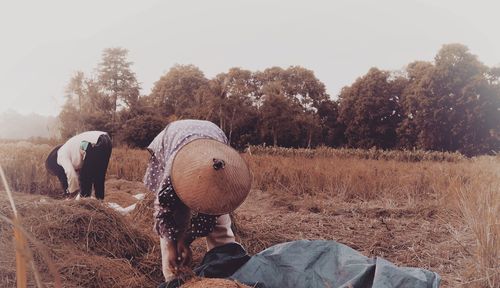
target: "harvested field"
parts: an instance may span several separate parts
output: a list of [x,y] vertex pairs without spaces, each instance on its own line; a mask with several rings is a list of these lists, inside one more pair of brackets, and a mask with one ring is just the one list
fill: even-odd
[[129,181],[122,179],[110,178],[105,182],[106,191],[105,198],[106,202],[116,203],[122,207],[126,207],[134,204],[138,202],[138,200],[143,198],[146,194],[150,193],[144,186],[141,182],[135,182]]
[[[437,207],[421,205],[414,207],[396,207],[383,201],[372,201],[368,203],[345,203],[338,199],[289,197],[287,202],[273,194],[254,189],[247,201],[236,211],[236,225],[240,241],[253,254],[275,244],[298,239],[329,239],[338,241],[362,252],[366,255],[383,257],[400,265],[428,268],[439,273],[444,277],[444,286],[454,287],[469,257],[456,237],[464,237],[456,234],[457,229],[450,224],[456,215],[449,211],[440,211]],[[38,239],[47,245],[59,267],[65,287],[152,287],[161,281],[160,260],[157,239],[152,230],[150,213],[121,216],[94,200],[74,201],[63,201],[31,196],[18,195],[16,199],[22,215],[33,215],[24,218],[25,227]],[[204,242],[198,239],[193,246],[195,263],[201,261],[205,248]],[[2,224],[2,243],[9,243],[1,251],[12,251],[8,225]],[[1,271],[2,279],[13,285],[15,271]],[[2,257],[2,267],[13,267],[14,256],[11,252],[9,257]],[[2,215],[8,211],[7,203],[2,203]],[[133,224],[132,217],[139,218],[140,227]],[[51,282],[48,274],[45,281]]]
[[[404,162],[393,160],[383,160],[255,155],[245,155],[253,171],[254,177],[253,189],[247,200],[233,215],[239,239],[252,255],[275,244],[298,239],[329,239],[343,243],[371,257],[382,257],[399,265],[425,268],[439,273],[443,277],[442,287],[498,287],[500,233],[497,220],[500,213],[500,159],[493,157],[485,157],[447,162],[432,161]],[[158,240],[152,229],[152,195],[144,190],[140,182],[117,178],[114,170],[126,174],[128,170],[117,166],[108,172],[106,202],[119,202],[123,207],[137,201],[136,209],[124,217],[93,199],[77,202],[51,199],[37,195],[15,194],[27,230],[47,246],[61,274],[65,287],[153,287],[162,281]],[[2,222],[0,239],[2,255],[0,262],[0,282],[14,285],[14,255],[10,225]],[[193,243],[194,263],[200,263],[206,248],[202,238]],[[138,166],[143,164],[143,151],[127,150],[128,161]],[[10,213],[3,192],[0,197],[0,213],[9,217]],[[50,284],[52,278],[35,252],[45,282]],[[138,200],[132,196],[146,192],[144,200]],[[102,239],[106,244],[98,245]],[[36,176],[40,171],[34,170]]]

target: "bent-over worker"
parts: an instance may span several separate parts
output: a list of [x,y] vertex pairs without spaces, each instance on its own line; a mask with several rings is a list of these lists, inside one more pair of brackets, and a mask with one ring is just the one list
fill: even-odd
[[235,210],[244,200],[249,193],[251,182],[251,175],[246,163],[236,150],[227,145],[227,139],[223,131],[212,122],[199,120],[179,120],[171,123],[161,132],[157,136],[148,147],[151,156],[144,180],[145,186],[156,195],[154,216],[155,224],[154,229],[160,237],[162,260],[162,271],[167,282],[174,279],[176,270],[190,264],[192,256],[190,245],[196,238],[206,236],[207,250],[230,243],[235,243],[235,236],[231,228],[231,221],[229,213]]
[[79,190],[81,197],[90,197],[93,186],[96,199],[104,199],[105,188],[104,187],[105,178],[110,156],[112,151],[112,145],[110,137],[106,132],[98,131],[88,131],[77,135],[69,139],[62,145],[56,146],[49,154],[46,160],[45,165],[48,171],[52,174],[58,177],[66,197]]

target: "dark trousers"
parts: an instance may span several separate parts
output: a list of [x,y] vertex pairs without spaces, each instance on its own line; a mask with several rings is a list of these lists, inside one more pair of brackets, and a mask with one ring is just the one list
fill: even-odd
[[112,150],[112,145],[110,137],[105,133],[98,138],[97,144],[87,146],[86,155],[82,167],[79,174],[80,192],[81,197],[87,197],[91,196],[92,186],[94,187],[95,193],[95,197],[98,199],[104,199],[104,183],[107,169]]

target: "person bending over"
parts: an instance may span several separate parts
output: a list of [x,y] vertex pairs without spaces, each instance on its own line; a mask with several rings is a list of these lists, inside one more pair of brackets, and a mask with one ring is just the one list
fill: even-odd
[[79,190],[81,197],[90,197],[93,186],[96,199],[104,199],[105,188],[104,187],[105,177],[112,149],[112,143],[110,137],[106,132],[98,131],[86,131],[71,138],[62,145],[55,146],[47,158],[45,164],[47,170],[58,178],[64,191],[65,196],[69,196]]
[[144,179],[145,186],[151,191],[155,193],[154,229],[160,237],[160,241],[162,260],[162,271],[167,282],[174,280],[179,269],[188,266],[192,259],[192,252],[190,246],[194,239],[206,236],[207,250],[230,243],[235,243],[235,236],[231,228],[231,220],[228,213],[234,211],[244,200],[250,191],[251,175],[246,163],[236,150],[232,149],[227,143],[227,139],[223,131],[212,122],[199,120],[179,120],[171,123],[161,132],[157,136],[147,148],[151,155]]

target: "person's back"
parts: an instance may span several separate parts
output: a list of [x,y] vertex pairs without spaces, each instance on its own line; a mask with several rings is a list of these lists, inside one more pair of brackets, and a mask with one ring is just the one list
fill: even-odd
[[[198,139],[214,139],[227,145],[227,138],[222,130],[216,125],[210,121],[186,119],[175,121],[167,125],[165,129],[158,134],[147,148],[150,153],[155,157],[151,159],[150,168],[145,172],[144,182],[149,190],[157,193],[162,183],[165,184],[166,178],[170,176],[170,172],[173,160],[178,150],[191,141]],[[148,171],[153,167],[161,167],[162,176],[154,175]]]
[[96,198],[100,199],[104,199],[104,183],[107,168],[112,149],[111,139],[107,133],[102,131],[87,131],[72,137],[66,141],[63,145],[55,147],[50,153],[46,161],[47,170],[58,177],[66,195],[76,192],[79,188],[81,197],[89,197],[94,186]]
[[97,144],[98,138],[102,135],[107,134],[106,132],[98,131],[88,131],[76,135],[67,140],[60,148],[58,152],[58,164],[61,165],[61,162],[68,160],[71,162],[73,167],[78,170],[82,167],[83,161],[82,153],[84,153],[84,150],[82,150],[81,143],[84,141],[93,144]]

